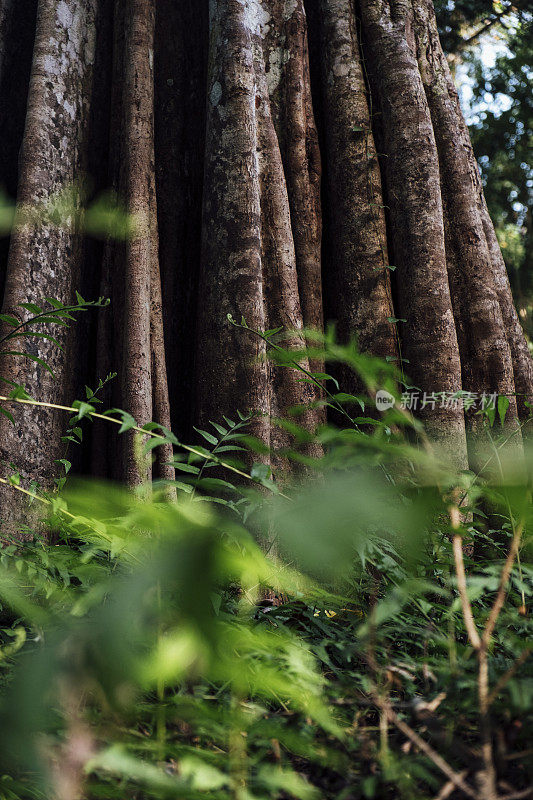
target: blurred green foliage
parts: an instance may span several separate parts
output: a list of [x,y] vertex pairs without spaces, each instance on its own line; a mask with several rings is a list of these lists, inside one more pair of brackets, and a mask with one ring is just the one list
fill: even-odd
[[9,235],[17,229],[30,226],[37,228],[45,226],[100,238],[111,237],[116,240],[124,240],[134,236],[142,222],[129,212],[114,192],[106,192],[90,200],[86,183],[81,182],[71,184],[58,193],[52,195],[44,201],[30,206],[18,205],[0,189],[0,237]]
[[[461,532],[466,544],[467,583],[475,621],[481,630],[498,591],[502,565],[517,525],[524,526],[519,562],[513,567],[489,655],[490,686],[507,675],[491,706],[499,779],[521,791],[533,778],[525,753],[532,724],[533,673],[528,655],[533,587],[530,492],[528,485],[505,467],[506,444],[493,419],[487,417],[488,459],[502,464],[500,475],[457,472],[439,454],[415,446],[421,427],[398,407],[378,414],[372,400],[376,387],[387,386],[396,394],[397,367],[359,354],[354,343],[339,346],[330,330],[324,337],[314,333],[310,354],[355,368],[368,390],[357,399],[340,392],[334,378],[307,372],[305,379],[326,384],[323,404],[346,411],[343,425],[324,424],[314,435],[298,428],[298,413],[283,423],[295,434],[294,444],[276,455],[303,470],[298,478],[281,486],[261,461],[236,483],[234,469],[246,471],[263,450],[248,432],[249,415],[216,421],[202,435],[208,447],[183,447],[170,432],[148,426],[153,443],[160,434],[173,443],[179,474],[177,503],[164,502],[164,486],[132,492],[107,484],[67,480],[61,492],[44,497],[52,541],[13,542],[0,550],[0,798],[131,798],[149,800],[163,798],[432,798],[446,782],[435,763],[383,717],[384,700],[474,788],[480,766],[477,658],[467,636],[457,588],[451,544],[450,497],[459,490],[464,496]],[[280,330],[263,334],[282,368],[299,369],[300,352],[284,348]],[[312,436],[326,449],[323,459],[305,457],[300,446]],[[86,425],[91,405],[79,409],[77,424]],[[266,555],[255,542],[271,541]],[[124,430],[135,423],[123,415]]]

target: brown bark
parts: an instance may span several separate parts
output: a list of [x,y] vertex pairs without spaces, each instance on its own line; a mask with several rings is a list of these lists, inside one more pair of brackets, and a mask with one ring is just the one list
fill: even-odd
[[302,318],[305,326],[321,330],[323,323],[321,272],[321,246],[322,222],[320,198],[321,160],[311,98],[306,21],[303,0],[271,0],[263,5],[266,17],[262,47],[264,63],[261,69],[265,74],[271,113],[283,165],[291,218]]
[[[380,101],[386,158],[387,199],[391,210],[391,232],[397,270],[395,278],[398,297],[397,315],[407,320],[402,329],[405,356],[409,359],[408,370],[416,385],[427,392],[458,392],[461,388],[461,366],[447,272],[438,155],[430,114],[416,58],[412,10],[409,2],[376,3],[371,0],[361,0],[361,13],[369,48],[374,55],[373,70]],[[425,414],[430,434],[439,439],[457,463],[463,466],[467,465],[464,419],[461,410],[442,408],[438,404]]]
[[[507,428],[517,428],[517,410],[512,359],[496,286],[496,279],[483,224],[483,197],[479,173],[468,136],[461,128],[457,94],[439,41],[433,9],[428,0],[416,3],[415,19],[421,76],[425,87],[436,137],[441,175],[441,188],[447,220],[447,259],[460,347],[463,387],[466,391],[493,393],[508,396],[510,403],[506,419]],[[480,417],[469,417],[471,428],[479,427]]]
[[[256,410],[260,414],[253,428],[268,443],[281,444],[284,438],[277,429],[271,429],[269,417],[279,415],[283,409],[310,401],[317,395],[290,370],[281,370],[272,375],[272,367],[264,361],[265,351],[263,341],[229,328],[226,315],[231,314],[238,320],[243,316],[251,328],[263,330],[281,325],[290,330],[300,330],[305,323],[299,287],[303,285],[311,324],[316,324],[321,287],[316,266],[320,221],[316,216],[316,189],[311,179],[305,179],[302,173],[317,173],[318,166],[302,160],[312,112],[298,94],[302,83],[292,74],[287,78],[282,64],[298,54],[301,38],[293,39],[271,23],[281,13],[281,21],[292,30],[292,16],[301,14],[300,4],[287,4],[290,13],[283,11],[283,4],[240,3],[235,0],[219,0],[212,8],[208,119],[207,130],[202,272],[199,296],[198,389],[203,420],[218,421],[222,409]],[[286,145],[287,165],[285,169],[272,113],[272,94],[280,92],[298,104],[299,121],[288,123],[292,133]],[[287,174],[303,196],[297,199],[306,208],[296,221],[291,213]],[[312,427],[319,416],[307,410],[303,420]],[[294,240],[299,237],[301,243],[299,260]],[[264,66],[267,60],[271,68],[267,74]],[[277,41],[272,41],[272,32],[278,33]],[[304,243],[306,230],[311,234]]]
[[[64,190],[73,185],[72,202],[79,207],[82,199],[75,183],[84,176],[86,164],[86,146],[85,135],[90,107],[97,7],[97,0],[78,1],[39,0],[37,25],[18,183],[19,224],[12,234],[3,301],[3,312],[23,317],[29,315],[17,306],[24,302],[40,303],[49,295],[66,303],[71,301],[80,278],[81,240],[66,229],[61,230],[46,220],[45,207]],[[4,418],[0,418],[1,459],[15,462],[22,473],[48,486],[55,470],[53,461],[61,455],[60,437],[66,422],[48,409],[18,408],[14,427]],[[39,339],[28,343],[18,340],[14,349],[27,349],[33,355],[46,361],[57,375],[57,381],[35,363],[17,357],[1,356],[0,373],[3,377],[24,385],[32,395],[44,400],[63,403],[69,386],[65,355],[52,343]],[[23,222],[24,207],[36,208],[41,221],[36,224]],[[67,344],[66,332],[53,330],[62,344]]]
[[[99,355],[99,367],[103,375],[112,368],[109,352],[113,337],[118,345],[118,358],[121,365],[122,406],[131,414],[139,426],[154,421],[171,428],[163,326],[155,179],[154,128],[154,62],[155,4],[137,0],[124,0],[115,7],[115,48],[113,122],[111,132],[112,166],[115,184],[128,212],[132,215],[134,232],[123,248],[109,242],[106,252],[101,292],[112,295],[117,307],[113,334],[107,321],[100,332],[102,344]],[[121,455],[123,466],[119,474],[132,486],[151,478],[150,462],[140,459],[140,446],[144,439],[130,432],[124,439]],[[169,464],[173,454],[171,444],[157,449],[156,476],[170,480],[174,479],[174,470]],[[105,431],[101,430],[98,438],[99,462],[105,452]]]
[[[112,298],[112,310],[99,314],[98,329],[64,338],[77,360],[40,341],[27,346],[57,371],[57,383],[29,361],[3,359],[2,375],[22,383],[40,400],[71,400],[76,386],[117,371],[120,377],[103,397],[105,404],[125,408],[141,423],[154,419],[188,439],[193,425],[250,410],[257,413],[252,430],[276,450],[289,444],[289,438],[273,421],[294,406],[318,399],[321,391],[300,381],[300,374],[268,364],[263,341],[228,324],[228,313],[260,330],[281,326],[297,332],[336,319],[342,339],[357,335],[362,350],[395,359],[423,392],[498,392],[510,395],[509,427],[527,418],[526,398],[533,399],[533,371],[455,90],[437,38],[431,0],[308,0],[309,21],[303,0],[119,0],[33,0],[24,6],[7,0],[0,6],[0,102],[11,107],[10,71],[23,97],[0,121],[0,176],[21,206],[43,203],[90,171],[97,190],[113,186],[137,221],[137,233],[126,242],[87,243],[47,223],[14,231],[5,271],[4,311],[13,312],[19,302],[53,296],[69,301],[73,290],[100,284],[101,293]],[[64,420],[53,412],[18,409],[16,428],[0,419],[2,456],[22,467],[24,476],[50,483]],[[136,463],[131,438],[114,438],[102,423],[94,425],[91,472],[138,483],[150,472]],[[458,465],[467,466],[464,412],[435,403],[421,412],[433,437],[441,440]],[[157,456],[153,476],[171,478],[169,446]],[[321,413],[310,407],[299,420],[311,431],[323,420]],[[9,37],[25,22],[19,58]],[[31,9],[38,5],[35,45]],[[27,111],[24,137],[21,124],[23,103]],[[357,389],[343,375],[344,391]],[[27,64],[34,65],[27,93]],[[23,138],[19,171],[15,156]]]
[[[134,216],[135,233],[127,242],[123,276],[124,296],[124,312],[122,355],[122,387],[127,409],[140,426],[148,423],[152,416],[152,389],[150,336],[151,314],[151,282],[152,260],[158,256],[153,253],[153,240],[150,217],[155,201],[152,196],[153,144],[152,116],[153,112],[153,37],[155,18],[154,3],[141,0],[123,0],[123,16],[117,13],[116,23],[123,32],[123,49],[122,74],[118,79],[123,87],[122,105],[120,194],[124,196],[128,209]],[[129,484],[139,483],[150,477],[151,471],[139,463],[139,454],[135,446],[141,440],[132,433],[128,436],[129,446],[124,449],[124,474]]]
[[[164,335],[161,284],[159,267],[158,248],[157,217],[155,194],[155,180],[153,169],[150,174],[151,178],[150,196],[151,200],[150,209],[151,232],[150,297],[150,342],[152,393],[152,419],[169,430],[171,426],[170,404],[168,386]],[[169,443],[157,448],[156,477],[171,481],[175,479],[175,470],[170,463],[173,457],[173,446]],[[175,496],[175,491],[170,490],[166,493],[171,500]]]
[[526,423],[530,418],[530,409],[526,406],[526,402],[533,403],[533,364],[525,336],[518,317],[512,294],[508,275],[500,247],[496,237],[494,226],[490,218],[484,197],[483,196],[482,215],[483,225],[488,246],[505,329],[512,355],[515,388],[517,393],[517,402],[519,416],[525,426],[524,434],[531,436],[531,422]]
[[398,357],[397,332],[394,324],[388,321],[394,314],[391,292],[386,224],[380,172],[372,129],[371,98],[365,80],[354,8],[350,0],[320,0],[320,19],[323,112],[327,122],[325,129],[325,150],[330,223],[331,259],[326,266],[328,283],[328,310],[338,324],[338,333],[343,341],[357,334],[360,350],[384,357]]

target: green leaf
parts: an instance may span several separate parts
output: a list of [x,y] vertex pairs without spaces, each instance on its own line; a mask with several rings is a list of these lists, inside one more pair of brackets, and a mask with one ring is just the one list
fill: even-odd
[[72,405],[77,411],[77,415],[75,416],[75,420],[78,421],[85,417],[89,416],[95,412],[95,407],[83,401],[74,401]]
[[257,437],[249,435],[244,435],[242,442],[252,451],[259,454],[268,454],[270,451],[269,447],[265,443],[265,442]]
[[36,363],[47,371],[55,378],[54,372],[44,360],[38,357],[26,352],[14,351],[4,351],[4,354],[8,355],[19,356],[26,358]]
[[310,374],[316,379],[319,380],[332,380],[335,385],[337,389],[339,389],[339,385],[337,380],[332,376],[330,374],[318,372],[314,372]]
[[408,321],[404,318],[399,318],[395,317],[391,316],[393,317],[388,317],[387,320],[390,323],[406,322]]
[[211,421],[210,423],[215,429],[219,434],[222,438],[228,434],[228,430],[226,429],[222,426],[218,424]]
[[132,415],[129,414],[123,410],[118,408],[107,409],[104,413],[103,411],[103,416],[108,416],[116,419],[116,415],[122,420],[122,424],[119,430],[119,433],[122,433],[132,429],[132,428],[136,427],[136,422]]
[[13,416],[11,413],[1,406],[0,407],[0,414],[7,418],[12,424],[16,424]]
[[254,463],[251,470],[251,477],[255,480],[261,481],[270,479],[271,474],[271,469],[268,465],[261,463]]
[[501,425],[503,428],[505,421],[506,415],[510,405],[510,401],[508,397],[501,394],[498,398],[498,413]]
[[37,305],[33,303],[19,303],[18,306],[36,315],[38,315],[42,313],[43,309]]
[[225,445],[223,446],[217,447],[217,451],[216,449],[217,454],[219,454],[229,452],[246,451],[246,448],[241,447],[236,445]]
[[126,412],[122,412],[122,424],[119,429],[118,433],[121,434],[130,430],[136,427],[136,420],[131,415]]
[[494,425],[496,416],[496,408],[493,406],[492,406],[485,408],[483,413],[485,413],[489,421],[489,422],[491,429]]
[[157,431],[161,428],[160,427],[159,423],[152,421],[147,423],[142,426],[142,429],[150,432]]
[[0,314],[0,321],[4,322],[7,324],[11,325],[13,327],[17,327],[20,323],[21,322],[14,317],[6,314]]
[[164,444],[165,444],[164,440],[163,440],[158,437],[151,437],[143,446],[143,452],[146,456],[150,452]]
[[172,460],[171,464],[174,468],[180,471],[197,475],[200,473],[200,469],[194,465],[182,462],[176,460]]
[[21,399],[26,400],[31,399],[30,396],[22,385],[16,384],[12,384],[14,387],[12,391],[10,392],[9,397],[13,399]]
[[218,439],[213,435],[203,430],[194,427],[194,430],[202,436],[206,441],[215,446],[218,444]]
[[40,317],[38,321],[40,323],[52,324],[61,326],[62,327],[69,327],[68,323],[63,320],[68,319],[74,321],[74,317],[71,316],[63,312],[59,312],[56,314],[51,311],[49,315]]
[[182,491],[188,494],[191,494],[193,490],[193,486],[184,483],[177,480],[172,481],[165,481],[165,484],[173,486]]
[[197,482],[198,486],[208,491],[225,490],[229,490],[233,492],[237,491],[236,487],[232,484],[228,482],[221,479],[211,478],[203,478]]
[[335,399],[340,402],[356,402],[361,404],[361,399],[354,395],[342,392],[340,392],[334,395]]
[[56,299],[51,297],[48,297],[44,299],[56,309],[60,309],[64,308],[64,306],[60,301]]

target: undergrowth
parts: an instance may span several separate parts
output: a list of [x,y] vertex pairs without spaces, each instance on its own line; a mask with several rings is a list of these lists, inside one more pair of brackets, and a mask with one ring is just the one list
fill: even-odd
[[[483,472],[457,471],[425,438],[422,426],[400,407],[398,389],[402,379],[395,366],[360,354],[354,344],[339,346],[332,335],[309,334],[308,355],[335,368],[341,363],[357,372],[363,389],[358,397],[342,392],[333,375],[302,370],[300,352],[288,347],[282,331],[250,332],[243,321],[244,334],[264,337],[279,369],[295,369],[322,388],[322,401],[336,419],[311,433],[298,425],[298,414],[276,422],[292,434],[295,444],[274,456],[278,464],[293,465],[297,478],[281,482],[268,465],[264,445],[254,437],[254,416],[245,412],[213,421],[210,430],[197,432],[205,444],[187,445],[156,424],[139,428],[125,411],[97,412],[95,391],[69,409],[68,436],[80,442],[83,421],[92,416],[145,437],[144,458],[163,440],[173,443],[177,502],[165,502],[165,485],[155,483],[151,493],[67,478],[71,462],[60,461],[65,474],[52,494],[32,488],[30,502],[42,506],[49,537],[6,543],[0,553],[0,792],[1,800],[100,798],[239,798],[347,798],[527,797],[533,782],[531,742],[533,686],[530,650],[533,567],[531,560],[531,493],[525,470],[506,463],[509,433],[499,433],[494,414],[482,413],[488,451]],[[397,403],[384,414],[373,407],[377,388],[392,392]],[[34,402],[16,386],[4,403]],[[309,456],[308,444],[321,445],[322,458]],[[11,491],[22,489],[14,471]]]

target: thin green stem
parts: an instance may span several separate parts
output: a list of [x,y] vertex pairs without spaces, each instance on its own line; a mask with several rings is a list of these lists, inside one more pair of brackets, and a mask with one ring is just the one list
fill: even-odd
[[100,305],[89,303],[62,307],[59,309],[52,309],[41,313],[24,321],[0,338],[0,344],[2,344],[6,341],[15,338],[18,332],[29,325],[39,321],[40,318],[46,317],[57,316],[66,312],[84,310],[91,307],[101,307]]
[[[209,453],[205,453],[191,446],[178,442],[178,446],[184,450],[201,458],[207,460],[211,460],[218,464],[222,467],[256,484],[258,483],[252,476],[217,457]],[[72,407],[51,403],[29,399],[16,398],[0,396],[0,402],[14,402],[16,403],[59,410],[71,413],[77,414],[79,409]],[[130,429],[147,436],[159,440],[164,444],[169,440],[164,436],[136,425]],[[92,418],[106,421],[120,426],[123,424],[123,420],[92,411],[86,414]],[[280,496],[290,499],[287,496],[280,493]]]
[[[0,484],[8,486],[38,502],[50,506],[52,505],[52,501],[46,498],[9,481],[0,477]],[[113,538],[101,530],[92,529],[98,536],[104,539],[110,544],[113,542]],[[59,513],[72,520],[76,521],[78,517],[62,507],[58,509]],[[135,556],[127,551],[125,551],[129,556],[140,563],[140,560]],[[88,523],[84,518],[84,524]]]

